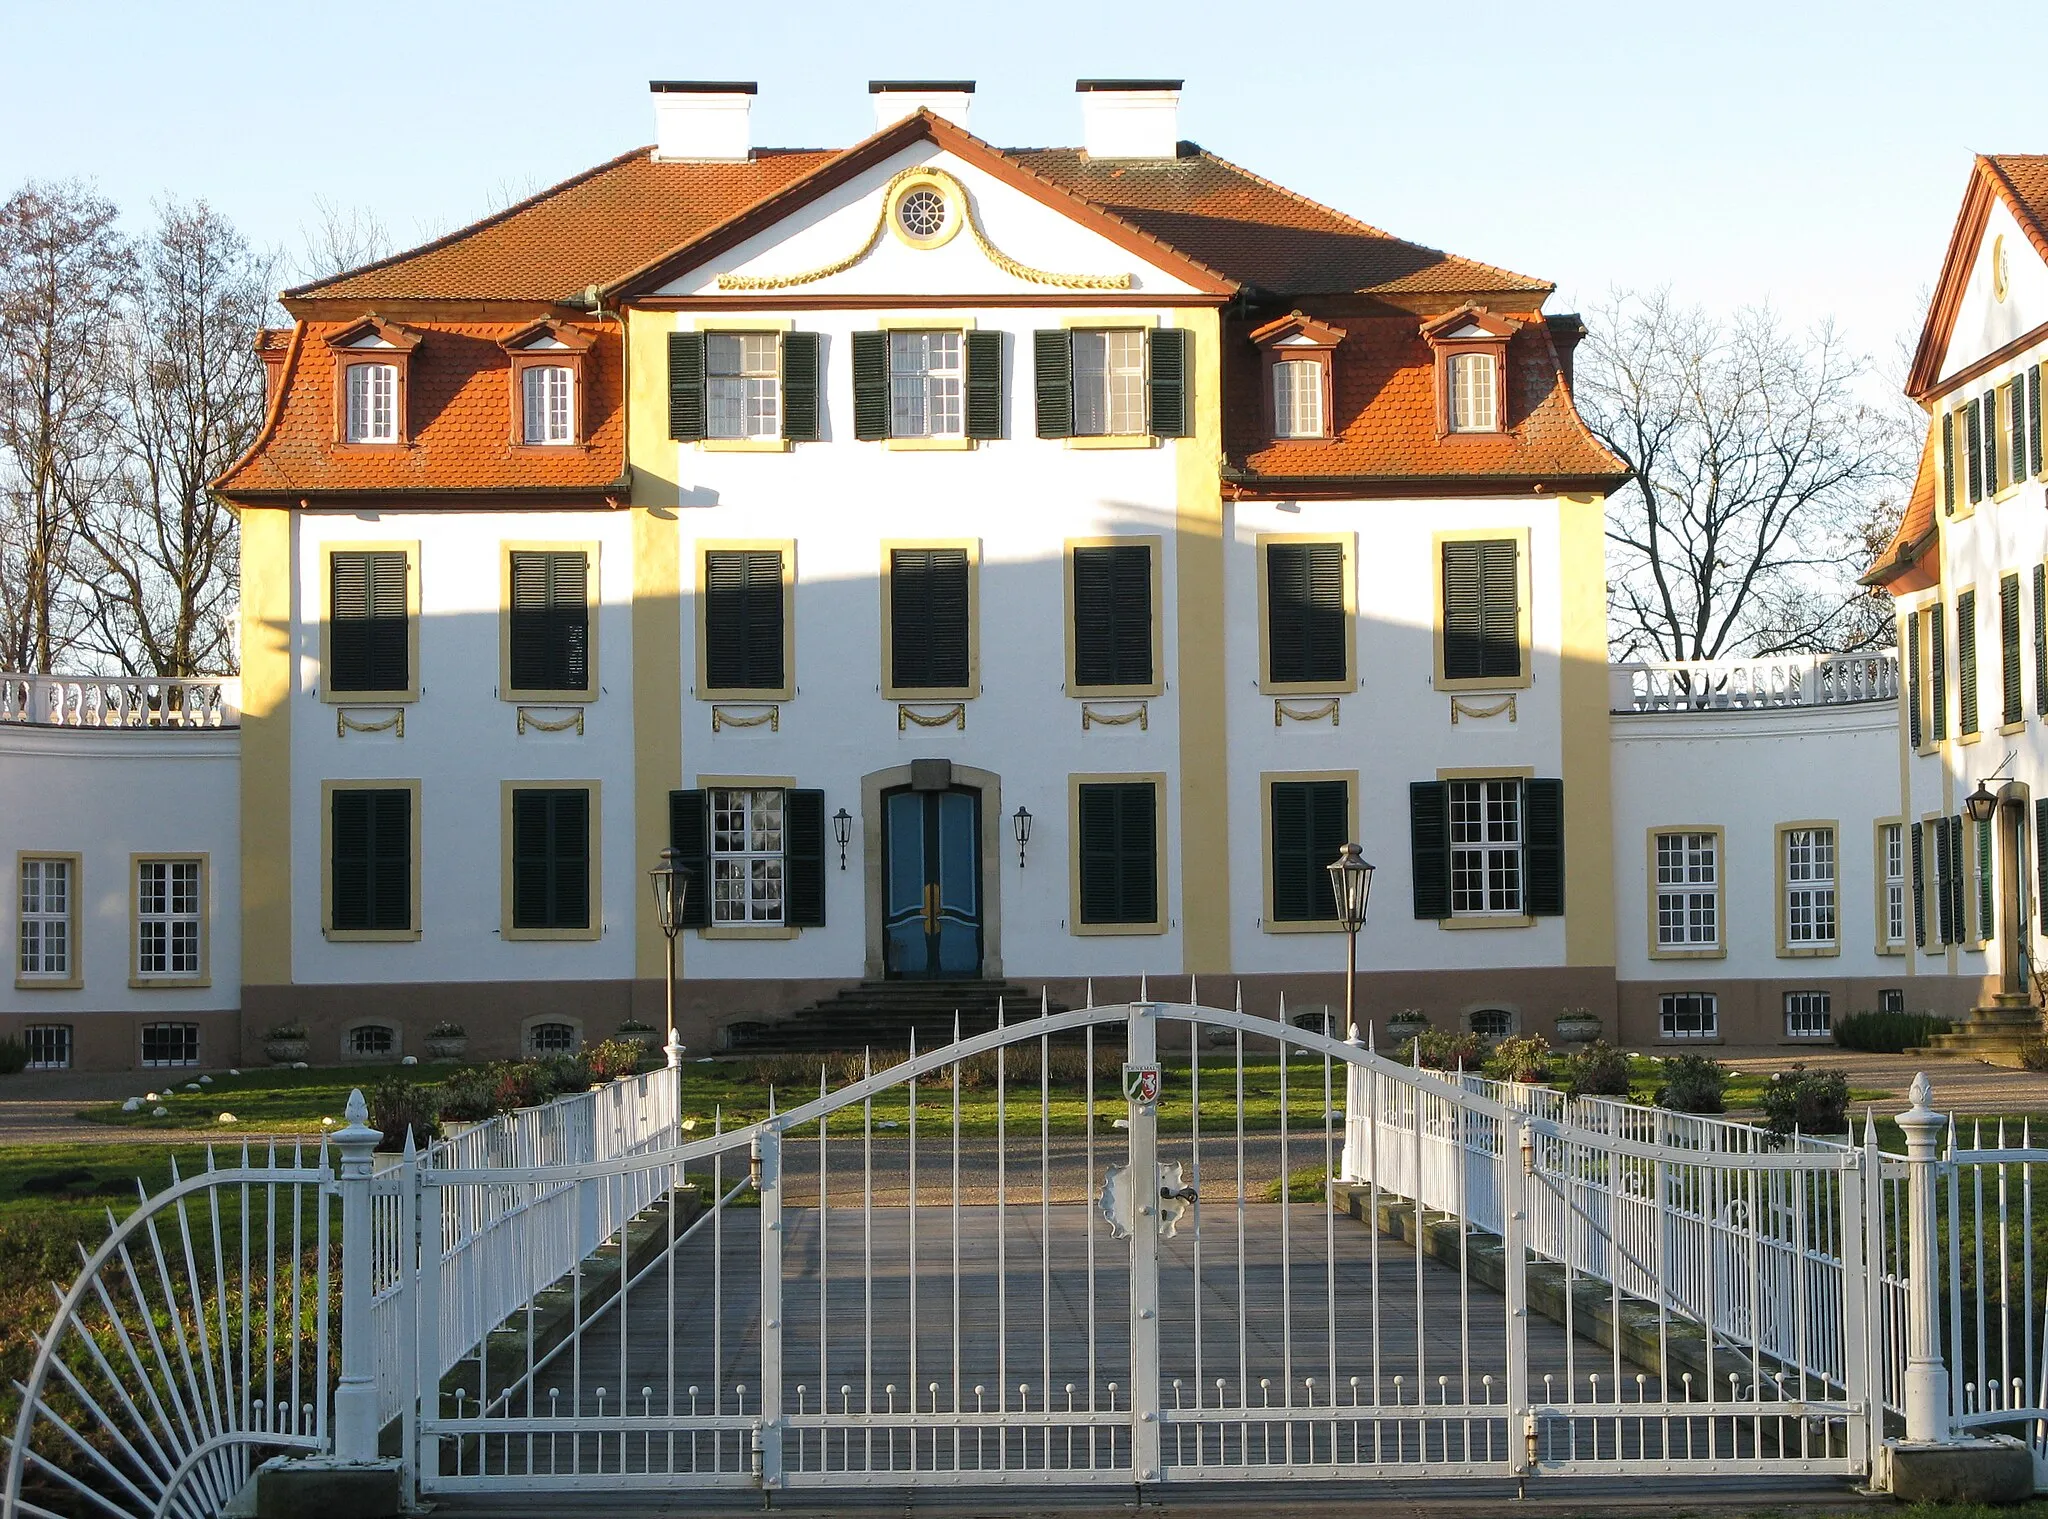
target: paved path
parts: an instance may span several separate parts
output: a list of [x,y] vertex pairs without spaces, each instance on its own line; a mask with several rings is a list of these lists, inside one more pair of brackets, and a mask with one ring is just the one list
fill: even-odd
[[1924,1071],[1932,1082],[1936,1110],[1958,1113],[2048,1114],[2048,1073],[2012,1070],[1975,1061],[1936,1056],[1924,1051],[1893,1055],[1843,1051],[1830,1048],[1795,1050],[1780,1046],[1767,1049],[1731,1048],[1710,1052],[1724,1064],[1743,1072],[1778,1072],[1799,1062],[1814,1070],[1843,1070],[1852,1088],[1887,1090],[1894,1095],[1873,1104],[1879,1116],[1892,1116],[1909,1106],[1908,1091],[1915,1074]]

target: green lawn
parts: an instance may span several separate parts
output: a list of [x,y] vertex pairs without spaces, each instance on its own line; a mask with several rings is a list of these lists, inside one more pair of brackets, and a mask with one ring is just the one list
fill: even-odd
[[[79,1118],[146,1131],[207,1131],[224,1139],[237,1138],[237,1129],[264,1134],[316,1135],[324,1131],[323,1118],[339,1128],[350,1092],[396,1076],[423,1082],[439,1082],[461,1067],[453,1062],[412,1067],[276,1068],[244,1071],[240,1076],[214,1072],[211,1084],[200,1084],[195,1074],[164,1088],[147,1084],[146,1073],[138,1074],[135,1095],[157,1092],[157,1102],[146,1101],[139,1112],[124,1113],[119,1102],[93,1104],[77,1110]],[[233,1126],[220,1122],[219,1114],[232,1113],[237,1121]],[[153,1118],[151,1110],[158,1105],[167,1108],[167,1117]],[[188,1085],[199,1085],[199,1092],[187,1090]]]

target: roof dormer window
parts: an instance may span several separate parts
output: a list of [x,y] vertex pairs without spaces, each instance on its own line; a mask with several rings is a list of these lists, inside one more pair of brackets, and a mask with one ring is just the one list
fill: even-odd
[[345,442],[359,444],[388,444],[398,442],[397,414],[398,372],[396,365],[382,362],[359,362],[346,365],[346,409]]
[[1507,411],[1505,384],[1507,345],[1522,323],[1496,315],[1481,307],[1466,306],[1425,323],[1420,332],[1434,354],[1437,423],[1439,435],[1493,434],[1504,431]]
[[503,339],[500,346],[508,353],[511,381],[510,437],[514,447],[559,448],[583,445],[584,361],[593,339],[589,332],[548,319],[533,324]]
[[326,339],[335,361],[335,438],[338,443],[354,447],[401,447],[409,442],[407,399],[410,361],[420,341],[419,334],[374,315]]
[[522,370],[523,420],[523,441],[528,445],[560,445],[574,442],[573,407],[574,375],[571,369],[564,365],[532,364]]
[[1297,311],[1255,330],[1250,337],[1264,352],[1270,434],[1277,440],[1330,438],[1334,405],[1333,350],[1345,335],[1342,330]]
[[1498,430],[1496,358],[1491,352],[1457,353],[1449,358],[1450,414],[1451,430],[1457,432],[1492,432]]

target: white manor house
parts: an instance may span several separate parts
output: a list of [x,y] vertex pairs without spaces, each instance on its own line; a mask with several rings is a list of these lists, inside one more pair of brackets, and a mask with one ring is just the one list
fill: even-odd
[[[1545,312],[1549,283],[1398,239],[1179,139],[1176,80],[1082,81],[1079,148],[996,149],[972,134],[970,82],[875,83],[876,132],[843,151],[754,146],[746,83],[656,82],[655,141],[426,246],[284,294],[294,326],[263,335],[271,404],[261,438],[218,484],[242,518],[241,676],[180,681],[8,675],[0,687],[0,905],[16,955],[0,1018],[40,1067],[220,1066],[257,1060],[272,1026],[304,1026],[316,1061],[400,1058],[451,1019],[480,1056],[559,1048],[664,1017],[666,948],[646,874],[673,847],[692,881],[678,954],[680,1037],[701,1052],[784,1023],[865,1034],[891,1008],[949,1036],[951,1007],[1186,992],[1267,1013],[1341,1006],[1345,950],[1324,867],[1353,838],[1378,868],[1358,960],[1365,1017],[1420,1007],[1437,1026],[1542,1032],[1580,1008],[1631,1047],[1825,1044],[1834,1019],[1865,1009],[2025,1008],[2048,854],[2048,514],[2043,511],[2040,360],[2048,356],[2048,159],[1978,159],[1912,379],[1932,427],[1907,523],[1870,578],[1897,598],[1900,652],[1675,666],[1607,661],[1603,505],[1624,476],[1573,409],[1574,316]],[[1968,822],[1963,798],[1990,776],[1993,821]]]

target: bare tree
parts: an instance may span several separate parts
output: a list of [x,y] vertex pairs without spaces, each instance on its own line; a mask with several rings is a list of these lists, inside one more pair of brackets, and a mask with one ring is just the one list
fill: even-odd
[[119,465],[102,497],[83,517],[79,531],[94,560],[84,595],[93,612],[89,641],[123,668],[170,676],[221,672],[234,668],[238,567],[236,518],[207,485],[244,450],[262,422],[264,395],[262,363],[253,346],[269,301],[270,269],[229,222],[204,202],[160,204],[157,225],[139,247],[137,280],[123,313]]
[[1868,367],[1826,322],[1805,333],[1790,332],[1768,308],[1743,310],[1725,321],[1659,292],[1619,295],[1592,320],[1575,392],[1590,427],[1632,472],[1610,505],[1610,643],[1617,657],[1701,659],[1792,651],[1849,650],[1890,641],[1890,612],[1856,584],[1856,576],[1895,522],[1910,483],[1911,451],[1896,411],[1865,400]]
[[116,227],[117,207],[80,182],[29,183],[0,204],[0,320],[8,339],[0,348],[0,666],[46,673],[77,637],[82,619],[73,572],[79,524],[105,484],[118,417],[117,312],[133,273],[130,249]]
[[313,203],[315,220],[312,226],[301,225],[301,251],[293,260],[293,273],[299,284],[325,279],[381,259],[393,251],[393,242],[386,227],[373,211],[359,206],[345,208],[325,197],[315,197]]

